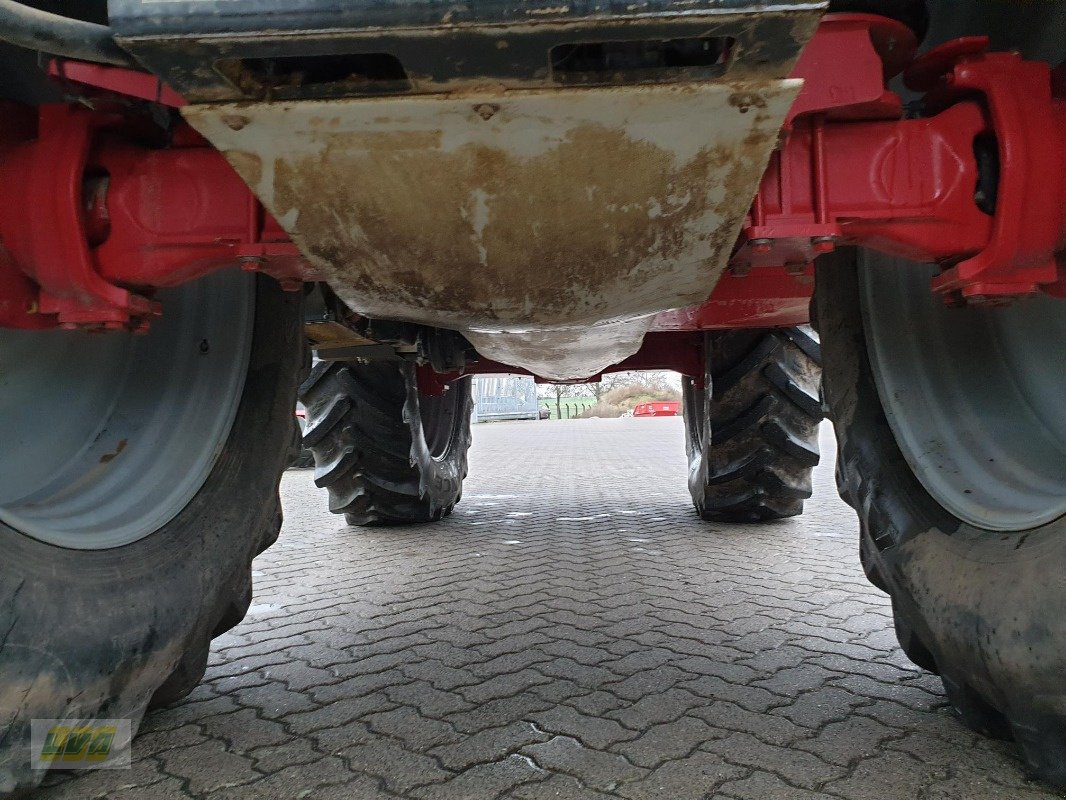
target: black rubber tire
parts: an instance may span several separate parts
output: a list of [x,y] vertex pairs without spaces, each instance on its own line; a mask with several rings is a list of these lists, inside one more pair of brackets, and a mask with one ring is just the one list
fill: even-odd
[[862,13],[879,15],[899,21],[908,26],[915,34],[919,43],[923,40],[929,28],[929,15],[926,0],[830,0],[828,13]]
[[308,417],[303,444],[315,454],[315,484],[329,491],[329,510],[345,516],[348,523],[355,526],[398,525],[432,522],[448,515],[459,500],[467,469],[472,401],[468,377],[452,383],[441,398],[419,394],[413,364],[400,360],[365,363],[319,362],[299,390]]
[[203,676],[211,639],[242,620],[251,598],[251,561],[277,539],[282,519],[278,488],[281,474],[300,442],[292,409],[305,357],[300,294],[282,292],[272,279],[258,279],[253,342],[246,380],[233,427],[204,486],[178,516],[154,533],[130,545],[104,550],[76,550],[47,545],[0,524],[0,747],[0,794],[39,783],[44,774],[30,769],[30,719],[126,718],[136,729],[147,707],[176,701],[193,689]]
[[819,461],[818,426],[823,417],[819,396],[821,347],[810,331],[803,328],[788,329],[709,332],[706,336],[707,369],[705,379],[713,387],[710,398],[689,379],[683,395],[690,471],[689,486],[695,508],[704,519],[725,522],[762,522],[801,514],[804,500],[811,495],[811,471]]
[[1066,559],[1066,517],[1026,532],[1005,534],[981,529],[961,521],[938,504],[921,485],[897,445],[882,406],[869,361],[861,313],[855,251],[844,251],[818,259],[815,309],[824,355],[824,389],[838,444],[837,482],[841,497],[859,512],[862,563],[872,583],[891,594],[897,634],[904,650],[918,665],[940,673],[948,696],[967,726],[993,736],[1014,735],[1034,776],[1066,789],[1066,583],[1061,576]]

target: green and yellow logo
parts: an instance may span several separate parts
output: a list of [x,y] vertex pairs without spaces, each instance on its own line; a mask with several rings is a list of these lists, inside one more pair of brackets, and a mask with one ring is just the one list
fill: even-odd
[[132,733],[130,720],[117,719],[99,720],[53,720],[31,720],[31,749],[33,766],[37,769],[128,768],[130,763],[129,745]]
[[71,727],[63,725],[55,725],[47,731],[39,756],[42,761],[51,762],[61,761],[66,762],[78,761],[91,762],[100,762],[108,759],[118,728],[113,725]]

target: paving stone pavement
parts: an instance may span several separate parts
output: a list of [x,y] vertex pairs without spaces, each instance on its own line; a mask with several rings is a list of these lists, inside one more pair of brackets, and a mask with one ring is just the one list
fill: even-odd
[[282,487],[286,519],[280,542],[255,561],[255,599],[247,620],[216,641],[205,682],[180,705],[148,715],[134,744],[132,770],[51,776],[41,795],[53,798],[355,798],[582,800],[621,798],[772,800],[821,798],[926,800],[1055,797],[1026,779],[1013,746],[974,735],[955,720],[936,678],[913,667],[896,648],[887,598],[865,582],[857,560],[857,523],[832,486],[832,438],[825,428],[815,494],[802,518],[756,527],[704,523],[694,515],[687,494],[680,418],[506,423],[477,426],[464,499],[450,518],[437,526],[352,530],[330,513],[308,470],[287,472]]

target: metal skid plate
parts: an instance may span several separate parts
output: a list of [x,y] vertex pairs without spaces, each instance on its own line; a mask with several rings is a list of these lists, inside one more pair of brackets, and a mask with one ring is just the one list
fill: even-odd
[[580,378],[635,352],[654,312],[702,302],[720,276],[799,81],[775,80],[758,83],[666,85],[279,103],[203,105],[185,108],[186,119],[221,151],[347,304],[367,316],[418,322],[463,331],[484,355],[554,378]]
[[[457,24],[452,17],[392,23],[371,31],[353,17],[339,28],[287,30],[284,16],[272,32],[238,28],[235,36],[129,29],[126,44],[194,101],[182,111],[189,122],[220,150],[344,301],[367,316],[427,324],[462,331],[483,355],[556,379],[585,377],[636,352],[655,312],[705,301],[721,273],[800,82],[786,77],[817,25],[822,3],[786,3],[770,7],[683,1],[649,6],[573,7],[553,4],[565,19],[525,15],[535,4],[488,17],[490,5],[474,4],[476,24]],[[378,51],[397,57],[408,82],[312,81],[338,71],[327,54]],[[298,80],[264,85],[219,68],[220,58],[254,71],[300,52]],[[558,71],[555,46],[602,54],[575,72]],[[666,52],[691,54],[694,40],[711,55],[708,67],[674,67]],[[201,65],[191,71],[166,58],[166,52]],[[653,56],[654,69],[644,70],[641,52]],[[414,3],[399,10],[447,9]],[[616,60],[617,42],[629,60]]]

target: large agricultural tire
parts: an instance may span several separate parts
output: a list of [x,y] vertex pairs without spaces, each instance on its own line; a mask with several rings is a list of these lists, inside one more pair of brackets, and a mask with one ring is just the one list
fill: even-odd
[[441,397],[419,393],[414,365],[397,359],[365,363],[324,361],[315,365],[299,392],[308,417],[303,444],[315,454],[315,485],[328,489],[330,512],[343,514],[350,525],[361,526],[414,524],[435,521],[449,514],[461,497],[462,483],[466,476],[472,405],[469,378],[452,382]]
[[689,488],[696,509],[705,520],[729,522],[761,522],[799,515],[811,491],[811,470],[819,462],[818,429],[822,414],[819,396],[820,346],[810,330],[803,328],[713,332],[705,336],[707,363],[704,385],[711,385],[711,395],[687,379],[683,396],[689,463]]
[[963,722],[984,734],[1014,737],[1035,777],[1066,788],[1066,453],[1066,423],[1061,406],[1066,393],[1066,302],[1049,297],[1029,298],[1005,308],[948,308],[928,288],[936,269],[866,252],[847,251],[822,258],[817,271],[816,314],[824,355],[824,388],[838,443],[837,479],[841,496],[859,512],[862,562],[870,581],[891,595],[897,634],[904,651],[919,665],[938,673]]
[[281,474],[299,443],[292,409],[304,359],[300,295],[282,292],[274,281],[233,271],[160,293],[165,315],[143,336],[56,331],[5,331],[0,344],[0,407],[7,429],[0,441],[0,746],[0,794],[39,783],[44,772],[30,767],[31,719],[88,720],[110,718],[129,719],[134,733],[147,707],[172,702],[190,691],[203,676],[211,639],[242,620],[251,598],[251,560],[276,540],[282,520],[278,489]]

